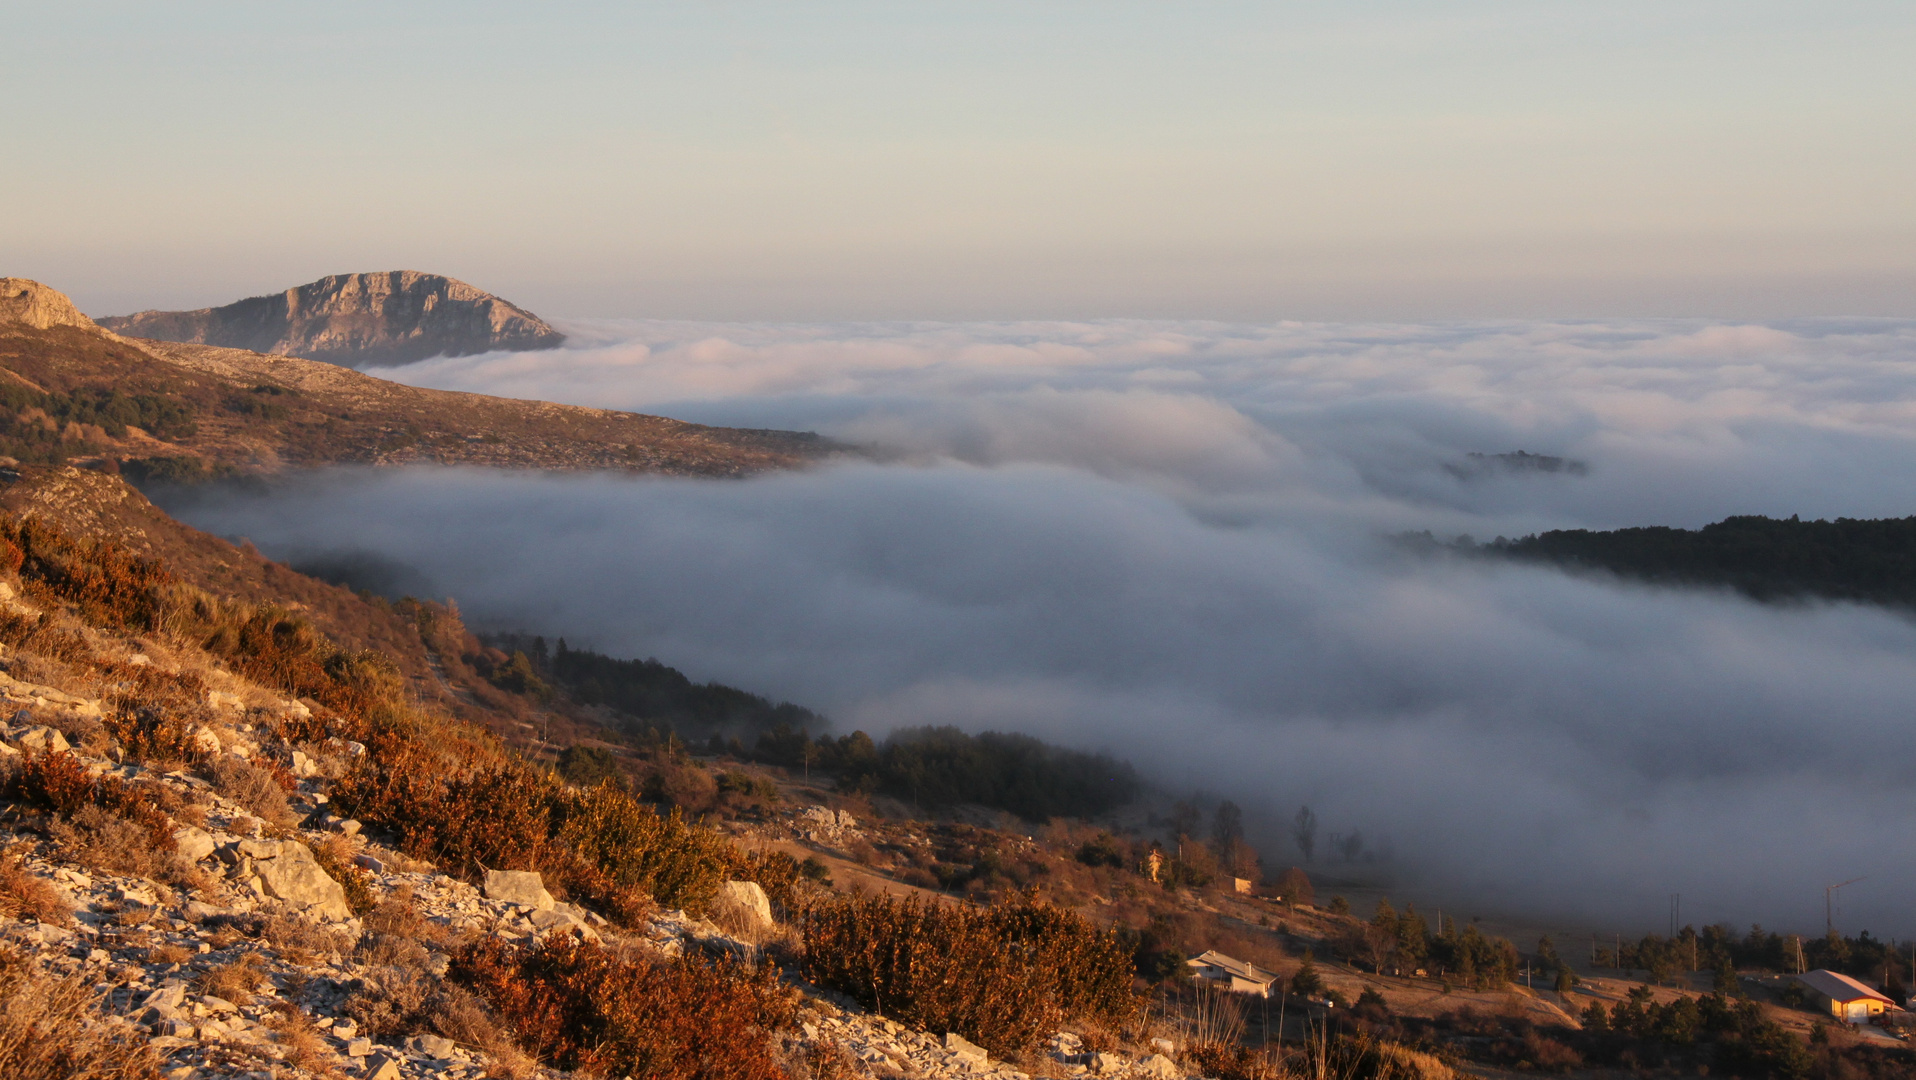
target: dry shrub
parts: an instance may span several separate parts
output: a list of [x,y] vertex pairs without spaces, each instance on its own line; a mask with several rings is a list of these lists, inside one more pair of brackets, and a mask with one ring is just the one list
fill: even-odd
[[487,1055],[492,1076],[518,1078],[530,1075],[536,1063],[520,1049],[478,996],[463,987],[446,987],[430,1011],[427,1023],[440,1035],[467,1046],[476,1047]]
[[150,832],[140,825],[93,805],[86,805],[70,818],[54,818],[49,825],[49,832],[64,854],[73,860],[89,867],[158,881],[166,876],[171,862],[166,853],[154,848]]
[[371,887],[373,879],[371,875],[352,861],[354,853],[350,845],[343,837],[330,836],[310,847],[316,862],[326,874],[341,885],[347,904],[354,915],[364,916],[378,904]]
[[669,960],[621,955],[601,946],[555,937],[525,948],[487,939],[461,951],[448,974],[480,993],[526,1051],[557,1067],[606,1075],[629,1075],[674,1080],[721,1076],[750,1080],[784,1080],[773,1049],[772,1033],[795,1022],[792,998],[769,965],[753,971],[732,963],[683,956]]
[[91,657],[91,647],[83,636],[59,625],[59,621],[49,612],[37,616],[0,608],[0,641],[26,652],[57,661],[79,661]]
[[79,757],[67,752],[43,754],[29,753],[7,777],[2,797],[70,817],[89,807],[101,808],[119,819],[132,822],[146,833],[148,842],[157,854],[174,851],[173,821],[160,806],[159,785],[131,784],[114,774],[94,778]]
[[1132,992],[1132,949],[1119,933],[1100,929],[1075,913],[1040,903],[1027,894],[988,909],[880,895],[849,895],[818,901],[803,916],[802,969],[810,981],[843,991],[867,1005],[923,1030],[956,1032],[1003,1056],[1028,1051],[1068,1018],[1116,1028],[1134,1021],[1139,1004]]
[[1287,1074],[1271,1057],[1260,1049],[1233,1043],[1207,1042],[1186,1045],[1181,1056],[1184,1063],[1190,1070],[1218,1080],[1286,1080]]
[[235,961],[215,966],[202,973],[193,980],[193,988],[199,993],[216,997],[240,1005],[248,1004],[267,980],[262,959],[256,953],[246,953]]
[[855,1058],[844,1046],[835,1040],[827,1038],[810,1043],[805,1047],[800,1060],[809,1080],[851,1080],[864,1075]]
[[203,761],[207,755],[195,740],[194,729],[212,718],[206,703],[206,686],[202,678],[192,671],[169,672],[152,665],[112,664],[102,672],[114,689],[107,699],[106,724],[130,757],[164,767]]
[[161,1060],[135,1028],[107,1024],[87,980],[78,976],[62,979],[33,973],[29,957],[16,949],[0,950],[0,1075],[10,1080],[158,1080]]
[[285,791],[269,771],[237,757],[226,755],[211,759],[202,766],[201,773],[220,794],[271,825],[284,829],[296,824],[296,819],[287,802]]
[[71,910],[61,893],[51,882],[27,869],[18,853],[10,851],[0,856],[0,915],[15,918],[25,915],[45,923],[64,923],[70,918]]
[[376,966],[359,980],[345,1002],[344,1011],[357,1022],[362,1032],[376,1039],[389,1039],[424,1031],[428,1025],[431,1007],[445,987],[422,966],[424,955],[423,949],[415,957],[401,949],[377,954],[394,961]]
[[310,1016],[296,1008],[288,1006],[266,1018],[265,1025],[284,1052],[283,1060],[300,1069],[325,1077],[334,1077],[339,1075],[334,1067],[332,1050],[318,1031]]
[[321,924],[300,916],[274,913],[259,923],[257,934],[259,938],[281,951],[334,956],[342,951],[345,943],[341,935]]
[[184,947],[167,943],[162,943],[147,947],[145,954],[146,962],[151,965],[183,964],[198,954]]
[[1301,1080],[1459,1080],[1459,1073],[1434,1055],[1391,1042],[1362,1035],[1328,1035],[1320,1030],[1307,1039],[1301,1051],[1289,1062],[1291,1074]]

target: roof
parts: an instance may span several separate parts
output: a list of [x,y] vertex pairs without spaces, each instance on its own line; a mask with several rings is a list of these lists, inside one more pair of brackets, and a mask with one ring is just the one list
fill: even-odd
[[1266,985],[1275,982],[1279,977],[1276,973],[1264,970],[1246,962],[1240,961],[1218,952],[1209,950],[1187,961],[1187,966],[1213,966],[1225,971],[1233,976]]
[[1896,1004],[1891,998],[1848,976],[1825,969],[1820,969],[1803,974],[1797,975],[1796,980],[1836,1002],[1851,1002],[1861,1000],[1875,1000],[1891,1005]]

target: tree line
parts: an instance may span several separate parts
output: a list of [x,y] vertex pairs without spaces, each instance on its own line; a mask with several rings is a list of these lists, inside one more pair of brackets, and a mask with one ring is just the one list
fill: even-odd
[[[1499,538],[1481,545],[1464,536],[1449,546],[1476,555],[1605,571],[1658,584],[1723,586],[1764,601],[1809,597],[1903,606],[1916,605],[1916,518],[1814,520],[1747,515],[1730,517],[1695,530],[1655,526],[1602,531],[1554,530],[1515,539]],[[1408,539],[1422,544],[1437,545],[1427,532]]]

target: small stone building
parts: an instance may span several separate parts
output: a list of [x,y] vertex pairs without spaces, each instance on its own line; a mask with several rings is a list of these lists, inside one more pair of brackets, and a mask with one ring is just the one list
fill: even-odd
[[1854,978],[1824,968],[1796,976],[1796,980],[1806,988],[1815,1007],[1847,1022],[1864,1023],[1886,1010],[1900,1008],[1893,1000]]

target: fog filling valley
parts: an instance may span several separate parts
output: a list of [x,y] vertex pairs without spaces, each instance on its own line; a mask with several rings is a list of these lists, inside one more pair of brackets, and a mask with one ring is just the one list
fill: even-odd
[[[1906,614],[1850,604],[1761,605],[1724,592],[1654,588],[1541,568],[1410,552],[1389,538],[1410,530],[1485,538],[1563,527],[1696,526],[1733,514],[1875,517],[1916,514],[1916,322],[1848,320],[1742,325],[1684,322],[1390,326],[1155,323],[799,326],[617,322],[573,323],[564,350],[435,360],[379,373],[421,385],[624,408],[719,424],[808,429],[870,449],[870,457],[742,481],[414,470],[325,472],[259,492],[202,492],[168,501],[185,520],[292,562],[366,556],[402,567],[394,587],[455,598],[474,627],[536,631],[617,656],[639,656],[829,714],[838,733],[930,724],[1013,731],[1125,756],[1168,791],[1237,799],[1272,872],[1297,858],[1281,822],[1307,802],[1330,832],[1358,833],[1404,895],[1661,930],[1668,893],[1682,893],[1685,921],[1738,921],[1820,933],[1824,884],[1868,875],[1843,893],[1839,927],[1905,936],[1916,929],[1902,902],[1916,883],[1916,626]],[[1552,469],[1494,455],[1519,451],[1563,459]]]

